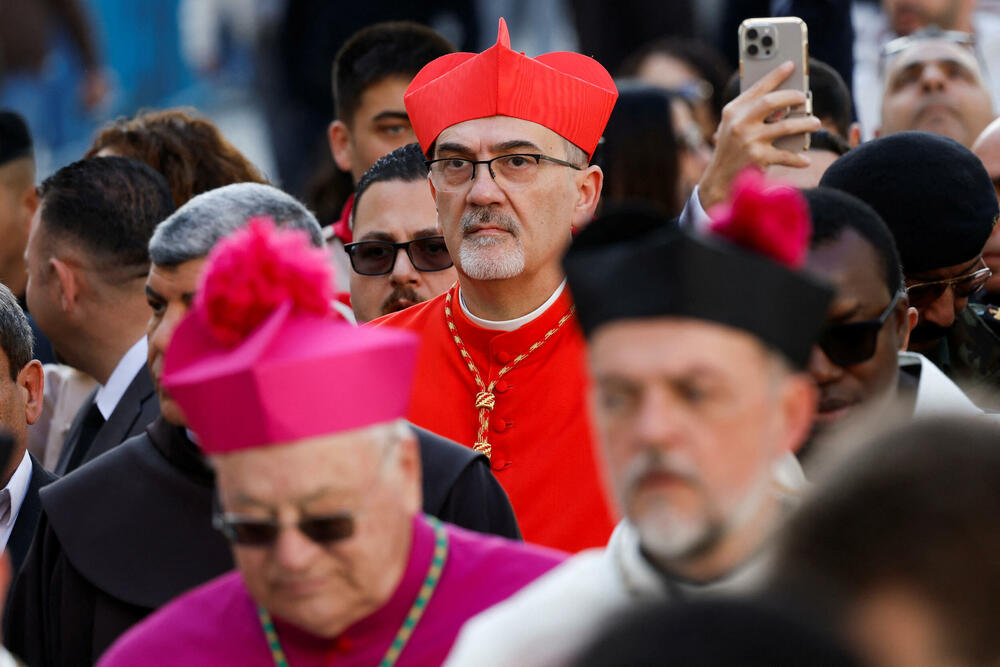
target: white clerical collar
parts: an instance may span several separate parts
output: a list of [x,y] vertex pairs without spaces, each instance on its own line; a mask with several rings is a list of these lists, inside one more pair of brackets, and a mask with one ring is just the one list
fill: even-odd
[[501,321],[486,320],[473,315],[469,310],[462,296],[461,287],[459,287],[459,300],[463,313],[472,322],[483,329],[502,331],[514,331],[538,318],[556,302],[563,292],[567,284],[567,280],[565,278],[551,296],[539,307],[527,314],[511,320]]
[[95,399],[96,404],[105,420],[109,419],[114,410],[131,383],[146,362],[148,354],[148,346],[147,339],[144,334],[125,354],[121,359],[105,384],[99,387]]

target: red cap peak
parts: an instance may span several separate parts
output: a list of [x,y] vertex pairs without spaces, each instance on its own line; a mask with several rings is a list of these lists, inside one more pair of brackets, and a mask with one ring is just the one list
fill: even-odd
[[509,116],[543,125],[592,155],[603,132],[618,94],[611,75],[593,58],[570,52],[554,52],[531,58],[511,50],[506,22],[500,18],[497,43],[481,53],[452,53],[436,59],[420,70],[407,89],[404,102],[422,149],[427,152],[442,131],[448,127],[469,120],[494,116]]

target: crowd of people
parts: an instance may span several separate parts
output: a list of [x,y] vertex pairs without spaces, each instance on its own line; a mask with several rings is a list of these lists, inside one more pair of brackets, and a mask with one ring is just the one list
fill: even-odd
[[[748,86],[705,44],[673,38],[651,42],[623,60],[615,76],[591,56],[566,51],[528,57],[500,18],[496,43],[479,53],[460,52],[431,28],[407,21],[372,24],[347,39],[331,65],[335,114],[328,131],[331,158],[353,187],[337,220],[324,220],[283,190],[193,109],[150,110],[103,127],[83,157],[37,182],[31,135],[18,113],[0,110],[0,589],[4,604],[1,665],[682,665],[976,666],[998,663],[1000,465],[1000,124],[969,18],[973,0],[883,1],[887,35],[877,75],[859,58],[853,87],[879,97],[858,99],[836,67],[810,59],[810,91],[783,88],[796,65],[785,61]],[[805,132],[812,144],[798,153],[774,144]]]

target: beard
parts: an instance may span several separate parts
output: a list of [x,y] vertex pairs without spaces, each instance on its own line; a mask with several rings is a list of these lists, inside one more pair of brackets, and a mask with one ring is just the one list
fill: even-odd
[[[481,207],[463,215],[460,223],[462,235],[458,256],[458,263],[463,273],[473,280],[502,280],[512,278],[521,274],[525,267],[525,253],[520,238],[521,228],[519,223],[511,217],[487,207]],[[487,223],[508,233],[500,236],[473,236],[473,228]]]
[[924,321],[913,328],[910,334],[910,342],[918,345],[923,344],[932,343],[945,337],[950,329],[941,327],[933,323]]

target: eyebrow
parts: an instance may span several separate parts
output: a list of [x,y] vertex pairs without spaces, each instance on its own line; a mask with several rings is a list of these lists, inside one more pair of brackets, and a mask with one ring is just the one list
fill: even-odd
[[[542,149],[537,145],[529,140],[525,139],[513,139],[489,145],[490,151],[495,154],[502,154],[520,150],[529,150],[533,152],[541,153]],[[473,152],[469,147],[458,143],[447,142],[437,146],[437,153],[448,152],[462,154],[472,154]]]
[[[152,287],[147,284],[145,287],[145,291],[148,297],[162,301],[168,301],[168,299],[164,296],[155,291]],[[187,305],[190,305],[195,295],[194,290],[189,292],[185,292],[181,294],[180,299],[183,302]]]
[[376,231],[372,231],[365,234],[358,240],[361,241],[383,241],[393,243],[395,242],[395,237],[385,232]]
[[[298,498],[292,502],[296,505],[303,505],[317,500],[327,495],[333,491],[333,487],[326,486]],[[272,509],[273,505],[264,501],[256,499],[242,492],[238,492],[234,498],[234,504],[253,505],[267,509]]]
[[388,119],[410,121],[408,114],[404,111],[386,110],[374,116],[372,120],[375,122]]

